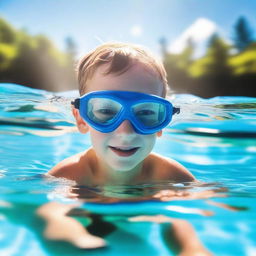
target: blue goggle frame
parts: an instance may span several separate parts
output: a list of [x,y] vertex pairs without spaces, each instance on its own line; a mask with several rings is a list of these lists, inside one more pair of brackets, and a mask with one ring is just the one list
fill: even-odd
[[[174,114],[180,114],[180,108],[175,107],[168,101],[158,96],[139,92],[127,91],[117,91],[111,90],[109,91],[94,91],[86,94],[81,97],[76,99],[71,103],[75,108],[79,110],[81,117],[91,126],[95,129],[99,131],[104,133],[108,133],[113,131],[125,120],[129,120],[137,134],[152,134],[158,132],[169,124]],[[86,108],[88,101],[93,98],[101,98],[114,100],[122,105],[121,109],[113,121],[107,124],[103,124],[99,122],[96,122],[88,117]],[[146,126],[143,123],[136,119],[135,115],[132,110],[132,106],[139,103],[148,103],[146,102],[155,103],[161,103],[165,108],[165,116],[164,121],[157,125],[152,127]]]

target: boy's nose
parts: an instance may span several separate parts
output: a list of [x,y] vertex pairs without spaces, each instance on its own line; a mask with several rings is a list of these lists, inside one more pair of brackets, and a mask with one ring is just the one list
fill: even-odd
[[134,133],[135,133],[134,129],[130,121],[128,120],[124,120],[117,128],[115,131],[119,133],[129,134]]

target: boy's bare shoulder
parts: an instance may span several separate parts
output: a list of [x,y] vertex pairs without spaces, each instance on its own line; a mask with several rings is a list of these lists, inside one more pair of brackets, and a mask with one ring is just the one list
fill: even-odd
[[65,159],[60,162],[50,170],[47,174],[57,177],[61,177],[69,179],[76,181],[78,181],[85,175],[90,171],[90,167],[88,155],[89,154],[89,150],[87,150],[87,151],[79,153]]
[[151,153],[149,157],[149,162],[152,167],[154,176],[155,179],[160,180],[171,180],[174,182],[189,182],[196,181],[195,177],[182,165],[176,161],[170,158],[166,157],[160,155],[155,153]]

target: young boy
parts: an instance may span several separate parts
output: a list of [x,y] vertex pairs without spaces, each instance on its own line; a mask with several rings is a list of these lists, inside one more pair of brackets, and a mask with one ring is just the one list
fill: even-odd
[[[171,103],[164,99],[168,89],[166,73],[162,63],[146,50],[136,45],[121,43],[107,43],[97,48],[85,56],[78,65],[78,75],[80,98],[74,101],[72,109],[78,129],[82,133],[90,133],[92,147],[85,151],[70,157],[57,164],[48,174],[57,177],[62,177],[73,180],[79,185],[93,186],[130,185],[149,183],[155,183],[163,181],[174,182],[191,182],[196,181],[194,177],[184,166],[173,160],[151,152],[154,146],[157,137],[162,136],[162,130],[171,120],[172,115],[179,113],[179,109],[174,107]],[[46,236],[53,239],[66,239],[80,247],[104,246],[103,240],[94,240],[80,224],[65,214],[72,208],[51,203],[40,208],[37,212],[50,223],[46,230]],[[178,220],[172,220],[174,232],[181,245],[183,254],[199,255],[208,255],[207,251],[203,248],[190,225],[184,221]],[[170,222],[170,218],[156,217],[151,217],[145,217],[145,221]],[[74,233],[69,230],[75,231],[86,239],[83,240],[86,245],[81,246],[81,240],[75,242]],[[64,228],[65,224],[67,228],[65,232],[58,233],[56,226]],[[54,220],[56,225],[52,225],[50,220]],[[56,224],[57,218],[60,225]]]
[[157,137],[162,136],[162,129],[168,125],[172,116],[178,109],[173,107],[165,98],[167,91],[167,79],[165,70],[161,62],[157,61],[150,53],[140,47],[130,44],[115,43],[111,44],[104,44],[88,54],[79,63],[78,70],[79,90],[81,97],[72,109],[80,133],[90,133],[92,148],[64,160],[52,169],[49,174],[58,177],[63,177],[74,180],[80,185],[136,184],[148,182],[170,181],[177,182],[190,182],[195,180],[192,174],[183,166],[171,159],[155,154],[151,152]]

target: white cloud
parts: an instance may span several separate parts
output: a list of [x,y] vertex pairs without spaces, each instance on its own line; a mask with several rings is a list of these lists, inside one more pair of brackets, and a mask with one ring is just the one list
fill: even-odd
[[216,24],[213,22],[205,18],[199,18],[190,26],[174,41],[170,45],[168,50],[173,53],[180,53],[185,47],[188,40],[189,39],[191,39],[195,44],[199,46],[205,43],[206,40],[213,34],[218,31]]
[[137,37],[141,35],[142,34],[142,30],[141,26],[137,25],[134,25],[130,30],[130,34],[133,36]]

